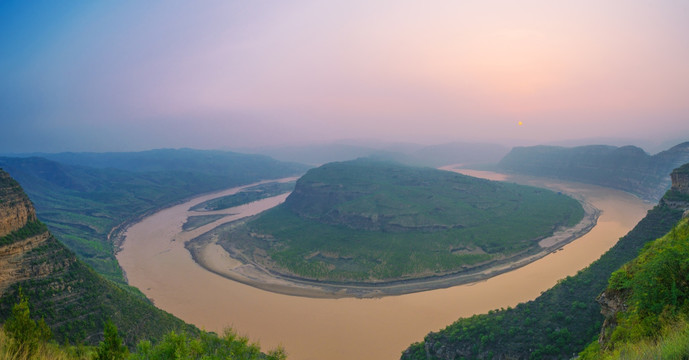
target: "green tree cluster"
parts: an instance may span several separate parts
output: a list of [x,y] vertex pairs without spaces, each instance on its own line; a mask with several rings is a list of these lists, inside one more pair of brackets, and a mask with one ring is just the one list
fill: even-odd
[[19,290],[19,301],[13,306],[11,315],[4,324],[4,331],[12,341],[9,349],[16,354],[30,358],[35,354],[40,344],[47,341],[52,337],[52,333],[42,318],[37,322],[31,318],[30,313],[29,303],[21,288]]
[[183,333],[169,332],[160,343],[154,346],[148,341],[143,341],[138,344],[136,352],[131,355],[129,359],[134,360],[163,360],[170,359],[219,360],[223,359],[270,360],[286,360],[286,352],[280,348],[270,351],[266,354],[262,353],[258,344],[250,344],[247,338],[239,336],[233,330],[227,329],[222,337],[209,333],[201,333],[199,337],[191,337]]
[[129,352],[127,348],[123,343],[123,341],[119,334],[115,325],[111,321],[107,321],[104,326],[104,340],[98,344],[95,360],[123,360],[127,358]]
[[249,342],[248,338],[237,335],[235,331],[227,329],[222,336],[207,332],[201,332],[197,335],[191,335],[187,333],[170,331],[159,341],[154,344],[149,340],[140,341],[133,352],[129,351],[113,322],[109,320],[104,323],[103,339],[96,347],[60,345],[52,342],[52,333],[43,320],[36,321],[31,318],[30,305],[27,297],[20,289],[18,302],[13,306],[12,314],[6,321],[0,334],[0,359],[48,359],[81,360],[85,359],[100,360],[166,360],[170,359],[185,360],[286,360],[286,354],[281,347],[263,354],[258,344]]
[[[616,326],[605,329],[609,339],[601,344],[594,342],[582,353],[582,359],[615,358],[622,356],[640,343],[656,343],[664,341],[675,333],[686,334],[679,337],[676,346],[689,347],[689,334],[687,330],[687,320],[689,316],[689,219],[684,219],[666,235],[647,245],[636,259],[626,264],[611,276],[606,293],[607,297],[615,298],[626,305],[624,309],[614,315]],[[689,358],[686,353],[684,358]]]

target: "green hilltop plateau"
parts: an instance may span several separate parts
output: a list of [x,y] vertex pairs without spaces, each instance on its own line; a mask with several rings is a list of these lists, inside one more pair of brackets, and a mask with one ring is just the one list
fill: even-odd
[[577,224],[585,214],[580,203],[567,196],[543,189],[479,179],[451,172],[367,159],[330,163],[310,170],[297,181],[295,188],[283,204],[229,230],[220,236],[220,244],[233,254],[242,253],[246,260],[279,274],[317,281],[375,283],[419,278],[460,272],[540,251],[539,241],[561,228]]

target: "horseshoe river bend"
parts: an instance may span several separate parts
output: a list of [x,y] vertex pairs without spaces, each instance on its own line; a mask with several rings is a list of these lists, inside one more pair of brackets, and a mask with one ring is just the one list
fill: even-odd
[[[590,231],[556,251],[518,268],[481,281],[445,288],[378,298],[331,298],[288,295],[262,290],[221,276],[197,264],[184,244],[222,224],[259,213],[283,202],[287,194],[261,200],[234,208],[202,214],[226,214],[219,220],[190,231],[183,231],[182,226],[189,216],[200,215],[189,208],[213,198],[235,193],[245,187],[240,187],[201,196],[159,211],[129,226],[117,258],[131,285],[138,288],[160,308],[203,329],[220,333],[227,327],[232,327],[267,350],[282,345],[292,360],[333,359],[398,359],[404,349],[412,343],[421,340],[429,331],[436,331],[452,323],[458,318],[510,306],[533,299],[563,278],[574,274],[598,258],[639,222],[652,205],[624,192],[596,186],[545,179],[511,177],[494,173],[460,170],[469,175],[545,187],[575,195],[600,211],[596,224]],[[217,245],[204,250],[208,261],[230,268],[241,266]]]

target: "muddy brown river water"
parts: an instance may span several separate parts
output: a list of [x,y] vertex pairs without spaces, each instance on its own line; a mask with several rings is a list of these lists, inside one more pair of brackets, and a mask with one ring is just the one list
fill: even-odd
[[503,175],[483,172],[470,172],[471,175],[548,187],[579,195],[602,211],[597,224],[590,232],[555,252],[525,266],[480,282],[417,293],[373,299],[342,298],[338,299],[320,299],[277,294],[238,283],[205,270],[195,262],[184,246],[185,242],[225,222],[258,213],[284,201],[286,194],[223,211],[229,216],[189,232],[182,232],[182,225],[189,216],[200,214],[188,211],[190,207],[209,199],[237,192],[240,188],[198,197],[184,203],[160,211],[129,227],[122,248],[117,257],[131,285],[136,286],[160,308],[203,329],[219,332],[230,326],[268,350],[282,344],[291,360],[325,359],[398,359],[404,349],[413,342],[422,340],[428,332],[439,330],[459,318],[510,306],[533,299],[565,277],[574,274],[598,258],[632,228],[652,206],[628,193],[591,185],[527,178],[508,178]]

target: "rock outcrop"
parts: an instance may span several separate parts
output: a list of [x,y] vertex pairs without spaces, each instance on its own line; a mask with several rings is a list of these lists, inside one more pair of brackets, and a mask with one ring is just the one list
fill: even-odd
[[671,174],[672,185],[671,186],[671,190],[675,191],[681,194],[689,195],[689,163],[688,163],[674,170]]
[[605,317],[598,340],[604,350],[608,342],[613,331],[617,325],[617,316],[618,312],[624,312],[627,308],[625,294],[615,291],[606,290],[597,297],[596,301],[601,307],[601,314]]
[[670,190],[665,195],[661,201],[664,204],[674,209],[685,210],[685,215],[689,214],[689,163],[688,163],[672,171],[671,176],[672,182]]
[[18,183],[0,168],[0,240],[0,291],[0,297],[13,284],[30,279],[38,279],[51,274],[56,269],[51,262],[39,261],[34,250],[42,246],[51,236],[45,227],[36,224],[37,220],[35,210],[31,202]]
[[34,249],[42,245],[50,236],[46,228],[38,227],[38,231],[24,231],[29,237],[17,236],[7,236],[13,233],[23,229],[29,224],[37,220],[34,208],[30,201],[17,182],[6,173],[0,169],[0,240],[0,289],[0,296],[2,296],[5,290],[14,283],[31,278],[37,278],[50,273],[49,269],[39,264],[34,263],[31,256],[26,256]]
[[23,227],[27,222],[36,220],[36,215],[32,204],[17,182],[11,178],[9,174],[0,169],[0,238]]
[[24,280],[40,278],[50,274],[55,269],[48,263],[34,263],[35,258],[31,256],[27,256],[33,250],[42,245],[49,237],[49,232],[12,243],[4,246],[0,246],[0,297],[4,294],[5,290],[13,284]]

